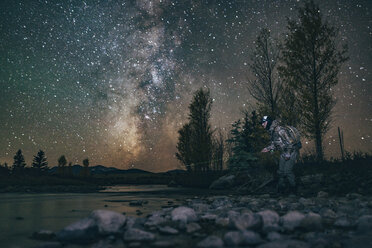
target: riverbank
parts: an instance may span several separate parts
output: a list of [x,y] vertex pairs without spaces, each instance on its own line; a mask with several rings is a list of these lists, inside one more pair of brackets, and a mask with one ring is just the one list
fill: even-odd
[[159,247],[231,247],[244,246],[264,248],[275,247],[307,247],[311,248],[330,247],[371,247],[372,241],[372,198],[355,193],[350,193],[341,197],[331,197],[325,192],[319,192],[316,197],[300,197],[292,195],[285,197],[266,194],[261,196],[204,196],[185,199],[182,205],[164,207],[144,217],[140,216],[135,217],[112,211],[99,210],[57,232],[36,232],[33,237],[45,240],[36,247],[68,247],[72,245],[76,247]]

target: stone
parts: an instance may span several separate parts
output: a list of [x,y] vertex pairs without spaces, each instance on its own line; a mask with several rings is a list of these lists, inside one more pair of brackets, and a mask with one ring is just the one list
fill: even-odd
[[57,242],[47,242],[43,243],[35,247],[36,248],[61,248],[64,246],[61,243]]
[[74,243],[81,244],[92,243],[98,239],[99,237],[99,232],[98,227],[96,223],[93,219],[89,218],[84,218],[66,227],[57,233],[57,240],[63,243]]
[[329,194],[328,193],[323,191],[319,191],[317,194],[317,197],[320,198],[328,198],[329,196]]
[[242,234],[243,241],[242,242],[243,245],[257,245],[263,242],[263,241],[258,233],[251,231],[243,231]]
[[230,223],[230,222],[229,218],[225,218],[217,217],[217,219],[215,221],[216,225],[218,225],[222,227],[228,227]]
[[288,239],[290,240],[280,240],[269,242],[258,246],[255,248],[310,248],[310,245],[306,243],[301,241],[294,240]]
[[260,215],[253,213],[243,213],[242,215],[238,216],[232,216],[228,219],[230,219],[230,225],[239,230],[245,230],[249,229],[256,230],[260,230],[262,226],[262,218]]
[[190,223],[186,225],[186,232],[188,233],[192,233],[200,230],[201,228],[201,226],[199,224],[195,223]]
[[280,221],[282,225],[285,230],[292,231],[296,228],[300,226],[301,221],[305,218],[305,215],[297,211],[291,211],[289,212],[280,218]]
[[195,222],[198,219],[194,210],[190,208],[182,206],[181,207],[175,208],[171,213],[172,222],[173,221],[179,221],[185,223]]
[[169,226],[164,226],[166,227],[160,227],[158,228],[159,232],[163,234],[167,234],[174,235],[179,233],[180,232],[176,229]]
[[235,176],[236,175],[227,175],[222,177],[221,177],[212,183],[209,188],[212,189],[228,189],[234,186]]
[[269,232],[266,237],[268,239],[266,240],[273,241],[282,239],[281,233],[280,235],[278,232],[272,231],[274,232]]
[[359,217],[356,222],[357,227],[357,231],[363,233],[367,232],[371,232],[372,228],[372,215],[364,215],[360,217]]
[[41,240],[50,240],[56,237],[56,235],[53,231],[47,230],[41,230],[37,232],[34,232],[31,237],[32,239]]
[[352,223],[351,222],[346,216],[341,216],[343,217],[338,218],[334,223],[333,225],[338,228],[347,229],[349,229],[353,227]]
[[207,204],[201,203],[194,203],[190,206],[197,212],[199,212],[199,213],[208,211],[210,208],[211,207]]
[[202,248],[220,248],[224,246],[222,239],[216,236],[212,235],[213,236],[209,236],[204,239],[197,244],[197,247]]
[[227,232],[224,236],[224,241],[227,246],[240,246],[243,242],[243,236],[241,232],[239,231],[229,231],[231,232]]
[[156,241],[150,245],[153,247],[164,248],[172,248],[176,246],[174,242],[172,241],[163,240],[161,241]]
[[228,197],[224,196],[218,196],[220,197],[215,197],[211,205],[211,207],[216,209],[221,208],[230,208],[232,207],[232,203]]
[[165,223],[166,221],[167,223],[167,219],[161,216],[157,215],[154,215],[150,216],[147,220],[144,225],[147,227],[158,226]]
[[301,228],[307,231],[315,231],[322,230],[322,217],[318,214],[311,212],[307,214],[304,216],[306,217],[301,220],[300,225]]
[[131,228],[124,232],[124,240],[127,241],[151,241],[155,240],[155,235],[152,233],[148,232],[135,228]]
[[116,234],[122,232],[124,226],[126,221],[126,216],[117,212],[106,210],[95,210],[90,214],[90,218],[94,219],[96,223],[98,226],[99,233],[103,235],[114,234]]
[[256,213],[262,217],[263,225],[262,229],[264,232],[268,232],[275,231],[279,230],[279,222],[280,218],[278,214],[274,211],[270,210],[266,210]]
[[215,214],[205,213],[207,214],[202,215],[200,218],[201,220],[206,221],[214,221],[216,220],[218,216]]
[[323,208],[322,210],[321,208],[320,215],[322,216],[323,222],[326,225],[333,225],[337,217],[337,214],[331,209],[327,208]]

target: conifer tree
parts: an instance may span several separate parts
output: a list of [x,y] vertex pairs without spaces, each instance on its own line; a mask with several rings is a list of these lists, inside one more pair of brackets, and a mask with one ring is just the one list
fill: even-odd
[[14,157],[14,161],[12,167],[13,171],[17,173],[23,171],[26,165],[24,157],[20,148],[15,155]]
[[34,157],[32,164],[32,168],[34,168],[38,170],[42,171],[46,169],[47,169],[48,164],[47,159],[45,156],[45,155],[44,151],[40,150],[39,151]]
[[190,113],[189,116],[189,122],[182,127],[179,131],[179,138],[177,146],[178,151],[175,156],[187,167],[194,167],[193,170],[198,171],[206,171],[210,169],[213,151],[212,146],[212,130],[209,122],[212,103],[209,90],[203,90],[202,88],[195,92],[192,103],[189,106]]
[[297,103],[302,114],[298,117],[303,132],[307,137],[315,140],[315,148],[318,161],[323,159],[323,137],[330,127],[331,119],[331,111],[335,104],[331,90],[338,82],[338,73],[343,62],[347,60],[346,54],[347,50],[346,44],[341,49],[337,45],[337,30],[328,23],[323,20],[319,7],[312,1],[306,3],[304,7],[299,9],[299,20],[288,20],[288,33],[284,42],[282,53],[282,66],[279,68],[280,74],[287,86],[292,89],[298,99]]
[[59,157],[58,162],[58,174],[60,175],[64,175],[66,172],[66,167],[67,161],[65,156],[63,155]]

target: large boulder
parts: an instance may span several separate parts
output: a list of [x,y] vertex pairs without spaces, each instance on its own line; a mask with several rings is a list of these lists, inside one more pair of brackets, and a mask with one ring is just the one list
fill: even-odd
[[228,189],[234,186],[235,180],[235,175],[227,175],[222,177],[221,177],[212,183],[209,188],[212,189]]
[[260,230],[262,227],[262,219],[261,215],[254,213],[244,213],[240,215],[236,215],[230,214],[229,216],[230,222],[230,226],[239,230],[243,231],[249,229],[256,230]]
[[178,207],[173,210],[172,209],[171,215],[172,221],[179,221],[183,223],[188,223],[197,221],[197,216],[194,210],[190,208],[182,206],[180,207]]
[[122,231],[126,221],[126,217],[124,215],[117,212],[106,210],[96,210],[91,213],[90,218],[92,218],[96,223],[98,227],[99,233],[103,235],[114,234],[120,233]]
[[291,231],[300,226],[301,222],[305,217],[305,215],[297,211],[291,211],[281,217],[280,221],[282,225],[285,230]]
[[280,218],[278,214],[274,211],[270,210],[266,210],[256,213],[258,214],[262,217],[263,223],[263,228],[262,228],[265,233],[272,232],[270,231],[275,231],[279,230],[279,222]]
[[197,247],[202,248],[219,248],[224,246],[224,244],[221,238],[211,235],[213,236],[209,236],[197,244]]
[[155,235],[152,233],[148,232],[135,228],[129,228],[124,234],[124,240],[127,241],[151,241],[155,240]]

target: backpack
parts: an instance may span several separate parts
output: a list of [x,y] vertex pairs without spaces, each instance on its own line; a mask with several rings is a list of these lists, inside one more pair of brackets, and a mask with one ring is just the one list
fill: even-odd
[[288,126],[284,126],[284,130],[285,130],[287,135],[286,140],[287,144],[298,149],[300,149],[302,148],[301,139],[300,141],[301,136],[300,133],[295,127],[287,125]]

